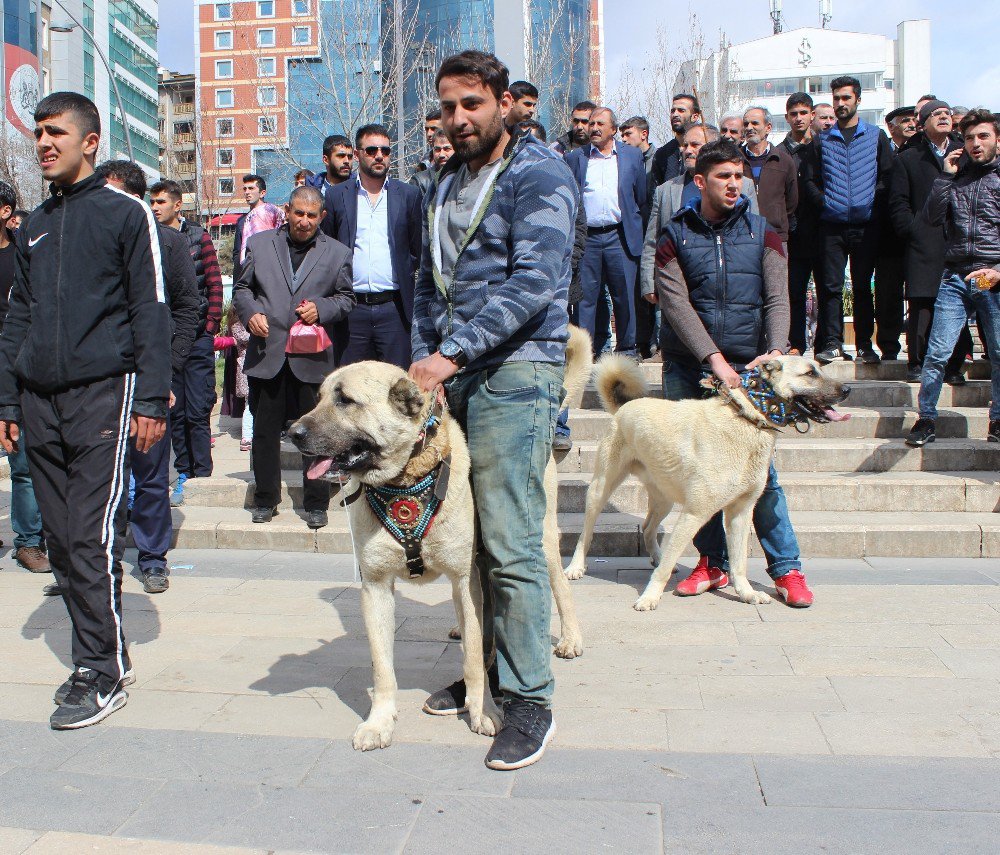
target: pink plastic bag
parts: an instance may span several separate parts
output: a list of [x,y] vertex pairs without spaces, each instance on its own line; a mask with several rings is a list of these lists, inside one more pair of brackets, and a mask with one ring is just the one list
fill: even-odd
[[289,354],[315,354],[320,353],[332,346],[330,338],[323,326],[317,324],[309,325],[298,320],[290,329],[285,352]]

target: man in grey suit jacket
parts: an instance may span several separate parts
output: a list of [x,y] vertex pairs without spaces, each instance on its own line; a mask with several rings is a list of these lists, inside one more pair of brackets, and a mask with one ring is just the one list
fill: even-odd
[[[698,152],[706,143],[719,139],[720,131],[712,125],[692,124],[685,130],[681,146],[685,168],[684,174],[671,179],[656,188],[646,232],[640,261],[639,282],[640,294],[650,303],[657,303],[654,280],[656,248],[661,232],[679,208],[700,196],[692,181],[694,167]],[[751,213],[759,213],[756,190],[752,177],[744,177],[741,193],[749,198]]]
[[[332,342],[335,325],[350,312],[356,302],[352,288],[351,251],[340,242],[318,231],[324,212],[324,199],[316,188],[307,186],[294,189],[288,205],[288,222],[279,229],[261,232],[250,238],[239,279],[234,288],[233,301],[238,316],[251,335],[243,367],[249,381],[249,405],[254,416],[252,459],[256,486],[252,521],[270,523],[281,497],[280,436],[286,423],[315,407],[320,383],[335,367],[333,346],[315,354],[285,354],[290,328],[297,322],[324,327]],[[328,482],[305,477],[313,460],[303,459],[304,505],[307,525],[313,529],[326,525],[330,494]]]

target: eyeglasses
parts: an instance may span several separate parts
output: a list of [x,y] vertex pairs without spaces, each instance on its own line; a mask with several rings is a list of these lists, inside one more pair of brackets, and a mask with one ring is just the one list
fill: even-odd
[[387,146],[379,146],[371,145],[373,146],[368,146],[361,150],[369,157],[373,157],[380,152],[385,157],[389,157],[391,153],[391,147]]

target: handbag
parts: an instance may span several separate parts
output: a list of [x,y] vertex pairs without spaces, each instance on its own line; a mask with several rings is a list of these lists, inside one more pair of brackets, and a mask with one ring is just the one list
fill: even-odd
[[295,322],[289,332],[285,350],[286,354],[300,355],[321,353],[332,346],[332,342],[324,327],[317,323],[312,325],[306,324],[300,320]]

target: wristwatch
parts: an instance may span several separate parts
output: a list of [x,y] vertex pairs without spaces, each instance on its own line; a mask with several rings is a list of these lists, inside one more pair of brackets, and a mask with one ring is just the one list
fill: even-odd
[[467,358],[461,347],[452,340],[449,339],[442,343],[438,352],[445,358],[452,362],[459,368],[463,368],[467,363]]

